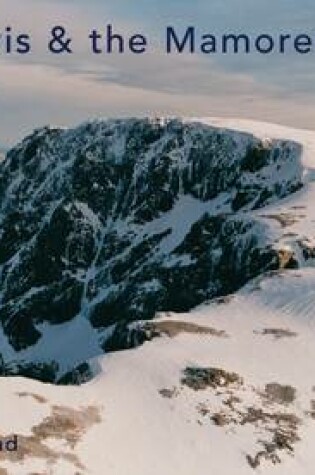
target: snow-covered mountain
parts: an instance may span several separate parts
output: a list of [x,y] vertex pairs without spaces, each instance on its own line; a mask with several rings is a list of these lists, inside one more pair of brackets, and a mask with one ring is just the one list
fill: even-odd
[[[29,473],[113,475],[158,475],[246,474],[312,475],[314,470],[315,403],[313,371],[315,321],[313,317],[315,273],[314,269],[315,247],[315,133],[259,123],[214,119],[157,121],[132,119],[89,123],[73,130],[41,129],[10,151],[0,169],[1,234],[0,239],[1,285],[1,337],[2,367],[0,416],[2,434],[17,433],[21,450],[16,454],[0,453],[0,473],[14,475]],[[89,381],[80,386],[55,386],[22,378],[10,378],[11,373],[67,384]]]
[[252,134],[217,128],[205,124],[168,120],[129,119],[87,123],[73,130],[45,128],[36,131],[9,152],[0,167],[0,254],[1,288],[0,311],[3,373],[31,374],[45,380],[55,380],[86,360],[105,351],[125,348],[130,345],[127,325],[131,322],[152,319],[157,311],[187,311],[208,299],[231,293],[262,272],[298,266],[298,256],[293,251],[275,245],[278,235],[273,226],[256,211],[301,189],[305,180],[301,157],[301,144],[289,139],[259,139]]

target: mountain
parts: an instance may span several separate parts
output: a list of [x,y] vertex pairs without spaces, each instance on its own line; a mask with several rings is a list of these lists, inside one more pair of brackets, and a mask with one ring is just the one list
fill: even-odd
[[[315,250],[315,133],[240,120],[200,119],[194,121],[130,119],[87,123],[74,130],[40,129],[10,151],[0,169],[1,225],[1,335],[2,367],[0,410],[2,434],[17,434],[20,448],[17,454],[0,452],[0,473],[14,475],[22,473],[138,475],[187,475],[211,472],[219,474],[312,475],[314,468],[315,404],[313,371],[315,322],[314,318]],[[60,383],[54,385],[12,375]]]
[[[264,271],[298,266],[293,253],[273,247],[266,225],[249,213],[301,189],[303,181],[303,169],[300,162],[301,146],[292,141],[281,140],[262,141],[249,134],[217,129],[198,123],[184,123],[180,121],[138,120],[127,120],[87,123],[74,130],[44,128],[36,131],[8,153],[1,167],[0,187],[1,221],[0,251],[1,283],[0,319],[2,323],[4,345],[3,358],[5,363],[16,361],[53,364],[48,373],[59,375],[103,350],[125,347],[126,326],[129,322],[152,318],[157,311],[186,311],[210,298],[230,293]],[[57,335],[68,354],[59,358],[53,343]],[[75,344],[83,339],[78,355]],[[69,346],[68,338],[75,343]]]
[[302,148],[297,142],[285,139],[261,140],[251,134],[216,128],[205,124],[170,120],[127,119],[85,123],[76,129],[66,130],[47,127],[36,131],[8,152],[0,167],[0,254],[1,288],[0,311],[3,373],[31,374],[42,379],[55,380],[90,358],[104,351],[122,349],[131,344],[128,327],[131,322],[152,319],[157,311],[187,311],[206,300],[231,293],[262,272],[299,266],[294,252],[277,248],[268,224],[257,218],[256,211],[297,191],[303,186]]

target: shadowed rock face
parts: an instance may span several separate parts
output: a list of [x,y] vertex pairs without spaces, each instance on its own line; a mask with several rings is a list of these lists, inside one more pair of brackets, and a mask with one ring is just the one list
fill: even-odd
[[73,130],[45,128],[36,131],[8,153],[4,162],[0,162],[0,271],[1,287],[0,318],[4,332],[13,348],[18,351],[35,344],[41,337],[40,323],[61,324],[81,315],[88,319],[95,328],[106,328],[113,324],[151,318],[159,310],[186,311],[207,299],[229,293],[264,271],[297,266],[293,255],[284,257],[271,247],[265,226],[251,218],[247,211],[259,208],[288,195],[302,186],[302,168],[300,162],[300,145],[286,141],[263,142],[248,134],[218,129],[198,124],[185,124],[177,120],[170,121],[126,119],[122,120],[87,123]]

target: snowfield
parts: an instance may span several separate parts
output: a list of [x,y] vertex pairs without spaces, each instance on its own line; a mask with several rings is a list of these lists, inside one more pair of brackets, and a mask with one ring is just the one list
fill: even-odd
[[[82,387],[56,387],[18,378],[1,379],[1,430],[3,434],[17,433],[21,439],[22,455],[18,460],[1,458],[1,466],[10,475],[31,473],[64,474],[144,474],[188,475],[212,472],[224,475],[229,473],[252,474],[254,469],[251,465],[259,453],[263,453],[256,469],[261,474],[312,474],[315,460],[312,444],[315,434],[314,390],[315,382],[313,369],[315,321],[313,317],[315,276],[310,269],[257,279],[236,295],[204,305],[190,313],[159,316],[155,323],[166,322],[165,328],[173,328],[171,335],[153,340],[136,349],[110,355],[93,361],[97,377]],[[212,386],[211,377],[206,384],[203,378],[184,382],[186,368],[214,369],[237,375],[242,380],[225,385],[224,373]],[[283,434],[285,443],[271,448],[279,434]],[[58,418],[58,409],[63,417],[62,425]],[[268,444],[273,458],[268,458]]]
[[[196,120],[213,126],[248,132],[265,139],[289,139],[303,146],[302,161],[305,187],[275,204],[251,212],[261,223],[266,223],[281,252],[292,251],[298,256],[299,268],[268,273],[253,280],[235,294],[204,303],[188,313],[158,314],[152,323],[164,334],[136,348],[93,358],[98,348],[83,321],[78,318],[75,337],[65,333],[63,346],[77,344],[78,352],[85,343],[84,335],[90,342],[84,350],[90,357],[95,376],[90,382],[78,387],[53,386],[22,378],[0,378],[0,416],[2,437],[18,434],[19,449],[17,453],[0,452],[0,475],[204,475],[209,472],[218,475],[272,475],[313,475],[315,464],[315,375],[314,371],[315,301],[315,133],[248,121],[212,118]],[[35,351],[51,351],[43,339]],[[178,236],[172,235],[163,245],[173,247]],[[61,329],[56,328],[56,340]]]

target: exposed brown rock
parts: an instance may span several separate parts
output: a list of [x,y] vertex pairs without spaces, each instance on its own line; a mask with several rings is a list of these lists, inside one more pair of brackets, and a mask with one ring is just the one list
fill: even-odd
[[266,385],[265,387],[265,391],[262,395],[270,402],[282,404],[289,404],[293,403],[296,398],[296,389],[289,385],[282,385],[278,383],[273,382]]
[[167,321],[151,322],[145,325],[146,327],[154,329],[156,332],[164,334],[171,338],[176,336],[182,333],[186,333],[204,335],[219,337],[226,337],[228,336],[225,331],[215,329],[210,327],[204,326],[189,322],[170,320],[172,321]]
[[[57,451],[46,445],[46,440],[53,438],[63,440],[69,447],[72,450],[87,430],[92,426],[101,421],[98,408],[92,406],[76,410],[62,406],[53,406],[51,415],[46,418],[39,424],[32,428],[33,435],[29,436],[18,434],[18,450],[15,452],[0,452],[0,460],[8,460],[14,463],[25,462],[26,459],[44,459],[48,465],[55,465],[60,460],[64,460],[72,464],[77,469],[86,471],[76,454],[70,451]],[[6,472],[0,473],[0,475],[7,475]]]
[[261,331],[254,331],[254,333],[268,336],[272,336],[276,339],[278,339],[288,337],[294,337],[298,336],[298,334],[288,329],[274,328],[266,328]]
[[272,219],[278,222],[283,228],[288,227],[294,224],[300,220],[298,219],[302,219],[305,218],[305,215],[298,215],[290,213],[280,213],[276,214],[265,214],[261,216],[268,219]]
[[232,372],[228,372],[222,369],[214,368],[191,367],[187,367],[184,371],[184,376],[181,381],[181,383],[195,390],[201,390],[210,387],[214,389],[220,387],[226,387],[230,385],[239,386],[243,384],[242,378],[236,373]]
[[39,395],[34,393],[26,392],[17,392],[16,394],[20,397],[24,398],[26,397],[30,397],[36,400],[37,403],[43,404],[47,402],[47,399],[42,396]]

